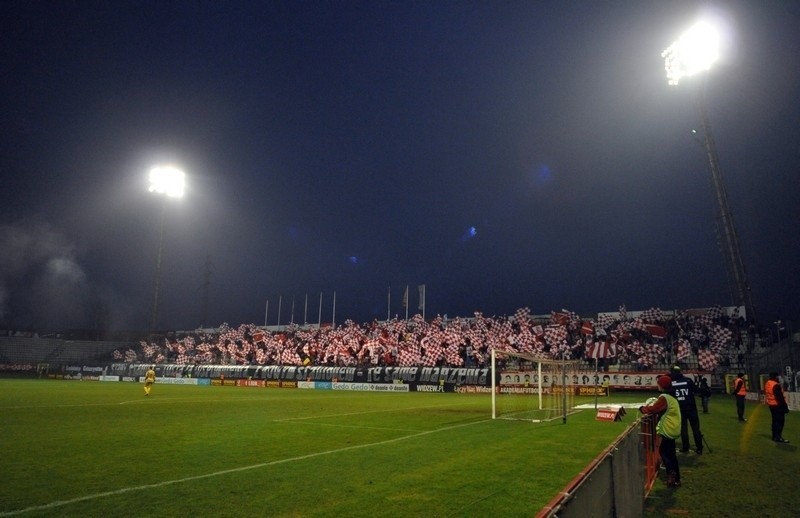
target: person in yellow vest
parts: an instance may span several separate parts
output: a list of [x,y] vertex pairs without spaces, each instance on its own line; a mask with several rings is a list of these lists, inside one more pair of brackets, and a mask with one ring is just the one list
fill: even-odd
[[657,384],[661,393],[656,400],[639,408],[640,412],[647,415],[658,415],[659,419],[656,428],[656,432],[660,439],[659,453],[667,474],[667,480],[666,485],[671,488],[677,488],[681,486],[681,479],[678,459],[676,453],[676,440],[681,434],[681,412],[679,403],[673,396],[668,393],[672,384],[672,378],[667,375],[662,375],[657,378]]
[[150,395],[152,385],[155,383],[155,379],[156,375],[155,376],[154,366],[151,366],[147,371],[145,375],[145,379],[144,390],[146,396]]
[[746,422],[747,420],[744,416],[746,393],[747,395],[746,383],[744,379],[746,373],[739,372],[734,382],[733,393],[736,398],[736,405],[739,422]]
[[772,417],[772,440],[779,443],[789,443],[789,441],[783,438],[782,434],[785,422],[785,415],[789,412],[788,405],[785,399],[781,385],[778,380],[778,372],[771,372],[767,381],[764,386],[765,402],[769,407]]

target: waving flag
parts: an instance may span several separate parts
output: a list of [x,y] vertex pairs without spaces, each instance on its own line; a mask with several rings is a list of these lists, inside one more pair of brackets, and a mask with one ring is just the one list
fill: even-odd
[[588,321],[583,321],[581,325],[581,335],[590,335],[594,334],[594,322],[591,320],[586,320]]
[[545,330],[545,340],[547,344],[551,346],[551,348],[560,346],[562,342],[566,341],[567,336],[567,332],[566,328],[562,325],[549,325]]
[[690,351],[691,353],[690,347],[688,341],[684,339],[680,339],[677,343],[676,359],[681,360],[685,359],[690,356]]
[[707,315],[710,319],[714,320],[718,319],[723,316],[724,312],[720,306],[716,305],[708,309],[707,314]]
[[514,320],[521,328],[527,326],[529,322],[529,308],[525,307],[526,308],[519,308],[515,313]]
[[601,359],[616,357],[616,344],[605,341],[599,341],[587,345],[586,354],[586,358],[597,359]]
[[661,339],[665,338],[667,334],[667,330],[663,326],[651,324],[644,324],[644,330],[648,333],[655,338]]
[[653,323],[663,321],[664,317],[663,311],[659,308],[650,308],[650,309],[643,311],[640,317],[647,322]]
[[707,371],[711,371],[715,369],[719,362],[719,355],[708,349],[700,349],[698,352],[698,360],[699,364],[702,369]]
[[733,334],[731,330],[723,327],[717,324],[713,326],[709,333],[709,336],[712,346],[722,347],[726,345],[731,341]]

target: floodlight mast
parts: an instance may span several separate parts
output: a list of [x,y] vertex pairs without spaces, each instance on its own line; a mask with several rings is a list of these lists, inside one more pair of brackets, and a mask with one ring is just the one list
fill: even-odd
[[159,237],[159,243],[156,264],[156,271],[154,291],[154,297],[151,320],[150,332],[154,332],[157,326],[159,306],[159,298],[162,270],[162,264],[165,228],[165,217],[168,198],[179,198],[183,196],[185,183],[183,171],[173,166],[160,166],[152,168],[149,175],[150,182],[149,192],[165,195],[162,202]]
[[185,175],[183,171],[173,166],[158,166],[151,169],[149,175],[150,185],[148,191],[163,194],[169,197],[174,197],[179,198],[183,196],[185,183]]
[[[737,234],[735,228],[729,206],[715,143],[712,133],[702,85],[698,85],[696,106],[701,122],[703,134],[703,143],[709,164],[718,211],[717,233],[720,240],[725,261],[730,293],[734,303],[745,308],[747,318],[755,321],[756,313]],[[663,52],[662,56],[665,60],[665,68],[669,85],[677,86],[682,79],[709,70],[719,57],[719,36],[715,28],[709,23],[699,22],[691,28]]]
[[691,76],[701,72],[709,70],[719,57],[719,37],[714,27],[706,22],[699,22],[693,26],[663,52],[662,56],[665,60],[665,66],[669,85],[678,85],[682,78]]

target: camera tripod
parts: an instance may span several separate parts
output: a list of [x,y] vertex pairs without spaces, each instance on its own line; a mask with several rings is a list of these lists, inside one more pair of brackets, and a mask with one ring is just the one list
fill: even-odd
[[708,442],[704,434],[701,434],[702,441],[706,448],[709,453],[713,453],[713,451]]

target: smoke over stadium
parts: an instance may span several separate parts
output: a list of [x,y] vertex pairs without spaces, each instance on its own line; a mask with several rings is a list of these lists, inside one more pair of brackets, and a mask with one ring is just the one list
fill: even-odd
[[81,328],[90,329],[108,326],[113,315],[111,298],[99,285],[93,285],[80,263],[78,248],[65,234],[46,222],[39,220],[0,225],[0,248],[3,252],[0,256],[0,325],[11,328],[46,330],[57,330]]

